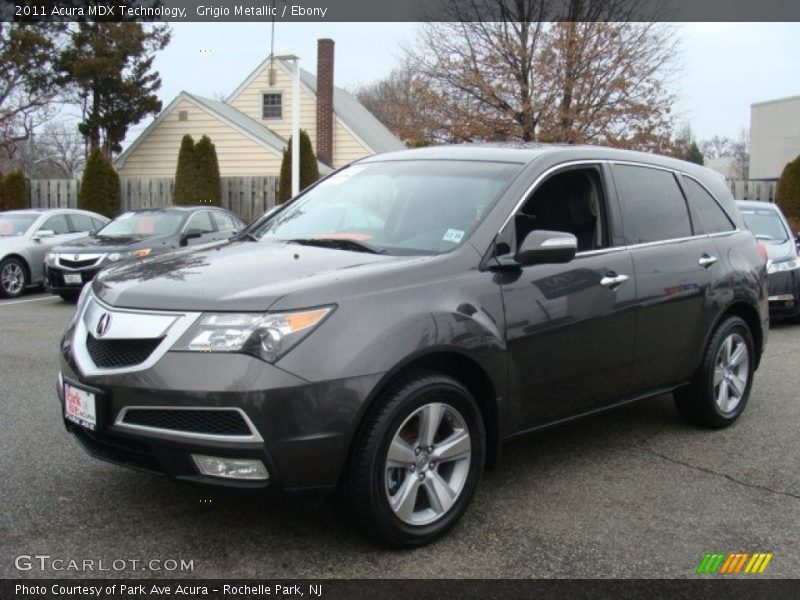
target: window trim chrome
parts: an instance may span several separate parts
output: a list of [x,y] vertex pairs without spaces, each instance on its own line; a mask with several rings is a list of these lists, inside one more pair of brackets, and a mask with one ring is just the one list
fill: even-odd
[[[238,407],[169,406],[146,406],[137,405],[123,407],[119,412],[114,422],[114,427],[122,430],[129,431],[158,434],[183,439],[210,441],[219,441],[241,443],[263,443],[264,440],[251,420],[244,410]],[[250,431],[250,435],[214,434],[193,432],[134,424],[126,423],[124,419],[129,410],[182,410],[210,412],[215,411],[233,411],[238,413],[242,418]]]
[[[697,234],[690,236],[619,246],[610,246],[593,250],[576,253],[576,258],[581,257],[599,255],[615,251],[621,251],[680,242],[696,239],[702,239],[720,237],[737,234],[742,232],[734,220],[724,208],[714,194],[700,181],[692,175],[684,171],[653,164],[628,160],[604,159],[577,159],[555,165],[542,172],[524,192],[497,232],[497,236],[501,235],[533,191],[549,176],[559,170],[575,166],[588,165],[624,165],[655,169],[668,172],[677,175],[686,176],[695,181],[708,192],[724,213],[733,223],[734,229],[729,231]],[[687,210],[689,210],[688,199],[687,197]],[[691,223],[691,214],[689,216]]]

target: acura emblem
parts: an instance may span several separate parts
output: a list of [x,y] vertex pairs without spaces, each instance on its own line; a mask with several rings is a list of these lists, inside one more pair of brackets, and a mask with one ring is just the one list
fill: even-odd
[[108,313],[104,313],[98,322],[96,329],[96,333],[98,337],[102,337],[107,333],[110,326],[111,320],[111,315]]
[[76,254],[73,256],[73,260],[75,261],[78,261],[80,258],[80,254]]

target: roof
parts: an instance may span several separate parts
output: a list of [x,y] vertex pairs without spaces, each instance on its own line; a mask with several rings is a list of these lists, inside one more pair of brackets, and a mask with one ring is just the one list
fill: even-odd
[[[388,152],[405,149],[405,145],[351,94],[341,88],[334,86],[333,102],[334,106],[334,116],[374,153]],[[226,99],[229,103],[244,90],[250,83],[266,66],[272,60],[269,56],[254,69],[237,89]],[[300,73],[301,84],[315,97],[317,93],[317,79],[315,75],[301,68]],[[286,61],[279,59],[274,60],[290,73],[294,72],[293,67]]]
[[[145,138],[162,122],[165,117],[173,111],[181,100],[186,100],[215,116],[254,141],[277,154],[281,155],[287,141],[271,130],[242,112],[225,103],[182,91],[148,126],[128,147],[114,162],[118,169],[123,167],[128,157]],[[318,160],[318,166],[321,176],[330,173],[332,169]]]
[[772,203],[768,202],[759,201],[741,200],[737,200],[736,203],[739,208],[759,209],[763,209],[772,210],[776,212],[780,212],[778,206]]
[[791,102],[795,102],[800,101],[800,95],[792,96],[752,103],[750,107],[758,107],[773,104]]
[[404,150],[360,159],[359,163],[377,162],[396,160],[464,160],[527,163],[540,158],[546,158],[554,163],[574,160],[589,161],[611,161],[640,163],[687,173],[702,178],[706,182],[710,177],[717,183],[724,185],[724,178],[717,172],[697,164],[665,156],[636,151],[601,146],[561,144],[506,143],[482,143],[480,144],[467,144],[432,146]]

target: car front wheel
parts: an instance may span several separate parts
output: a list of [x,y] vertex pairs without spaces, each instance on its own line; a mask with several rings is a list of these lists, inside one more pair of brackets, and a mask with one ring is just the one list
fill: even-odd
[[743,412],[748,400],[752,384],[755,362],[754,346],[751,332],[746,322],[738,317],[729,317],[719,325],[710,339],[704,354],[703,361],[690,386],[675,393],[676,406],[680,414],[691,423],[710,428],[722,428],[731,425]]
[[376,404],[367,416],[354,448],[346,491],[353,515],[362,530],[381,541],[397,547],[413,547],[433,541],[454,525],[464,513],[478,484],[485,462],[485,433],[480,411],[470,392],[455,379],[433,372],[417,372],[401,379],[377,399]]
[[28,284],[25,266],[21,261],[16,258],[6,258],[0,265],[0,296],[8,298],[14,298],[20,296],[23,292]]

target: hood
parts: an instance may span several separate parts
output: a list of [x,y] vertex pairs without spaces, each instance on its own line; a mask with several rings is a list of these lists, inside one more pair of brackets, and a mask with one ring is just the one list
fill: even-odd
[[93,291],[101,300],[115,307],[199,311],[264,311],[282,297],[301,290],[307,293],[319,289],[317,305],[329,302],[339,294],[344,294],[353,281],[369,275],[384,275],[387,268],[394,265],[405,265],[425,257],[389,256],[276,242],[235,241],[219,246],[198,250],[174,252],[107,270],[94,280]]
[[768,257],[773,262],[779,262],[793,259],[797,257],[797,251],[795,243],[793,239],[782,242],[775,242],[765,241],[764,244],[766,248]]
[[87,253],[105,253],[122,252],[145,248],[168,248],[173,247],[173,236],[154,236],[145,238],[137,237],[108,237],[100,235],[93,235],[55,248],[51,252],[68,254]]

